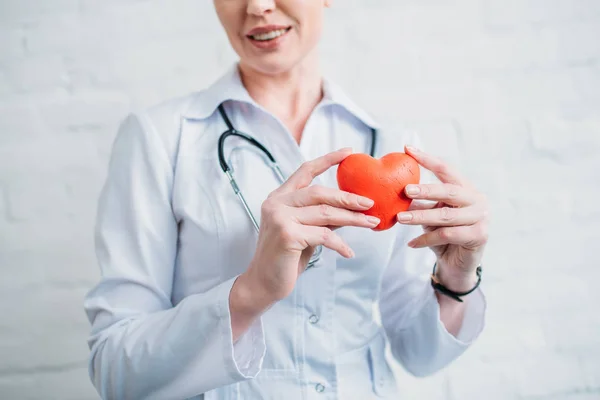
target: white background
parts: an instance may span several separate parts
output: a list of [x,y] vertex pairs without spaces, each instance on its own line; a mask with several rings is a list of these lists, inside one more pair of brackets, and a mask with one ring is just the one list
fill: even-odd
[[[600,0],[339,0],[328,12],[322,47],[324,69],[366,108],[421,132],[429,150],[458,166],[492,200],[492,233],[483,276],[489,303],[487,327],[481,339],[454,365],[430,378],[416,379],[397,369],[405,399],[446,400],[541,399],[588,400],[600,398],[600,266],[598,261],[600,166]],[[235,58],[217,21],[210,0],[0,0],[0,399],[97,399],[87,374],[87,338],[89,326],[82,308],[83,295],[98,278],[92,243],[95,206],[118,123],[134,105],[146,105],[203,88],[219,76]]]

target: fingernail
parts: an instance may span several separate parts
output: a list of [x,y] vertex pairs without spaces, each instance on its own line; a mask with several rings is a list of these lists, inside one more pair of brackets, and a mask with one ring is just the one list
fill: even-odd
[[346,152],[345,153],[349,152],[352,153],[353,151],[352,147],[344,147],[346,148],[342,148],[338,151],[342,152]]
[[369,208],[373,206],[374,205],[374,201],[371,199],[364,197],[359,197],[358,200],[358,204],[363,207],[367,207]]
[[420,193],[420,187],[417,185],[412,185],[412,184],[406,186],[406,194],[409,195],[416,195]]
[[375,226],[379,224],[380,223],[380,219],[376,217],[372,216],[366,216],[366,220],[372,225]]
[[350,248],[348,248],[348,253],[349,251],[350,258],[354,258],[355,256],[355,255],[354,251]]
[[399,221],[405,222],[409,221],[413,219],[412,213],[400,213],[398,216]]
[[416,243],[416,241],[414,239],[410,241],[407,244],[409,247],[414,248]]
[[418,152],[420,151],[416,148],[412,146],[406,146],[407,149],[412,152]]

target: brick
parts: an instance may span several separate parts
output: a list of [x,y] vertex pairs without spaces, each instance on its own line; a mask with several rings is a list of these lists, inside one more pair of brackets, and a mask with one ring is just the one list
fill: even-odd
[[4,99],[9,97],[13,92],[13,88],[8,79],[5,72],[1,70],[0,71],[0,103]]
[[387,111],[390,115],[394,115],[398,118],[414,120],[454,118],[460,120],[464,117],[479,120],[484,119],[489,116],[483,114],[481,88],[472,81],[460,80],[442,83],[436,82],[432,84],[428,82],[419,85],[405,86],[401,85],[402,78],[395,78],[391,75],[390,81],[375,80],[371,89],[373,96],[379,99],[371,106],[374,110],[380,107],[387,107]]
[[[508,362],[521,357],[534,357],[539,354],[553,350],[551,346],[552,332],[545,330],[545,326],[539,318],[534,318],[529,314],[516,311],[506,311],[496,303],[500,300],[494,291],[487,291],[487,284],[484,289],[489,301],[491,313],[486,317],[486,328],[477,343],[476,342],[464,357],[470,359],[472,363],[479,362],[493,364],[497,362]],[[487,365],[486,368],[493,368],[493,365]],[[515,301],[511,297],[508,301]]]
[[586,19],[597,19],[600,15],[600,7],[595,0],[509,0],[505,1],[491,1],[485,2],[483,13],[483,19],[488,27],[503,27],[524,24],[557,24],[575,20]]
[[[82,165],[75,168],[64,167],[57,172],[52,171],[44,172],[30,171],[23,175],[27,177],[26,179],[13,179],[7,183],[9,216],[11,220],[19,222],[28,221],[44,221],[48,223],[52,221],[67,220],[75,221],[80,220],[90,221],[93,217],[94,211],[90,204],[94,203],[99,191],[101,175],[100,170],[88,171]],[[41,197],[45,201],[40,201]]]
[[93,174],[102,174],[106,172],[99,166],[105,166],[106,159],[101,156],[101,147],[114,138],[114,131],[108,139],[103,136],[96,136],[97,131],[83,131],[78,134],[50,136],[44,135],[28,142],[26,140],[20,141],[13,140],[0,148],[0,180],[7,184],[14,181],[26,184],[30,179],[34,182],[38,179],[45,179],[49,178],[56,182],[63,181],[65,170],[76,167]]
[[[64,186],[58,185],[50,179],[52,175],[48,176],[43,174],[35,175],[29,172],[27,179],[19,180],[14,180],[8,184],[8,196],[10,213],[9,218],[14,221],[31,221],[40,218],[47,220],[54,220],[65,215],[69,212],[68,207],[68,198],[66,190]],[[42,197],[45,201],[39,201]]]
[[96,54],[69,58],[65,60],[65,69],[69,84],[68,86],[70,90],[75,96],[99,90],[113,92],[124,91],[125,83],[116,77],[109,63],[105,54]]
[[89,330],[89,324],[82,310],[83,297],[87,288],[55,288],[50,285],[41,289],[21,291],[18,304],[11,300],[15,294],[10,292],[1,294],[0,309],[4,317],[0,323],[0,351],[3,355],[0,361],[0,376],[13,372],[32,370],[36,368],[50,369],[76,365],[81,366],[85,365],[89,352],[86,341]]
[[21,143],[30,142],[43,136],[44,129],[39,115],[33,104],[26,104],[15,102],[0,105],[0,130],[2,137],[2,145],[6,146],[12,143]]
[[[498,229],[494,228],[486,252],[486,275],[489,282],[498,282],[500,291],[503,285],[509,285],[523,272],[527,272],[532,282],[538,282],[537,278],[530,275],[546,276],[545,274],[564,273],[564,271],[581,271],[590,282],[595,282],[594,277],[599,278],[593,263],[589,261],[589,249],[594,248],[597,242],[597,226],[592,222],[586,226],[579,221],[570,226],[565,226],[554,229],[537,230],[527,233],[516,233],[507,223]],[[523,284],[519,289],[524,290],[522,298],[527,295],[527,291]],[[505,304],[518,307],[514,300]],[[587,291],[586,296],[593,296],[595,291]],[[577,297],[582,301],[587,301],[588,297]],[[557,249],[549,254],[548,249]],[[494,226],[501,224],[497,222]],[[525,299],[527,305],[529,300]]]
[[78,0],[45,0],[44,2],[40,2],[33,0],[22,0],[20,1],[4,1],[0,2],[0,21],[26,21],[33,18],[49,14],[58,13],[77,9],[78,5]]
[[578,358],[572,356],[554,353],[554,354],[545,353],[541,354],[534,358],[523,358],[509,367],[513,370],[520,396],[525,397],[538,397],[560,395],[574,391],[582,391],[586,389],[586,384]]
[[571,69],[575,89],[582,99],[592,104],[600,104],[600,95],[597,89],[600,85],[600,56],[599,59],[595,59],[590,65]]
[[[554,26],[530,27],[518,30],[492,32],[485,35],[478,35],[468,41],[445,47],[437,44],[442,55],[461,66],[460,58],[469,57],[469,67],[464,72],[485,76],[495,72],[516,72],[524,70],[554,70],[570,66],[590,65],[596,62],[600,56],[600,48],[594,38],[600,35],[600,29],[595,21],[578,21]],[[429,52],[432,56],[437,53]]]
[[[564,393],[556,395],[557,396],[544,397],[545,400],[598,400],[600,397],[600,391],[594,390],[595,391],[587,392],[588,391],[582,392],[570,393],[566,394]],[[530,399],[529,397],[524,399]]]
[[[548,338],[548,350],[565,354],[578,355],[584,357],[600,357],[600,316],[591,314],[586,311],[588,304],[599,304],[593,301],[595,296],[590,293],[587,298],[588,301],[583,300],[578,303],[574,309],[567,312],[559,312],[543,317],[544,329]],[[579,290],[586,292],[593,292],[595,283],[589,284],[583,283]],[[600,380],[596,383],[600,384]]]
[[19,92],[44,91],[60,90],[67,86],[68,82],[62,58],[58,56],[47,56],[49,57],[30,58],[7,64],[5,68],[5,73],[15,90]]
[[[219,41],[204,41],[202,35],[194,35],[189,37],[185,37],[174,40],[158,40],[148,44],[141,45],[119,53],[117,57],[113,58],[110,68],[115,77],[118,81],[127,82],[136,89],[140,86],[151,86],[158,90],[168,90],[173,85],[171,81],[193,77],[196,83],[185,88],[184,93],[199,88],[198,83],[209,84],[208,79],[198,76],[197,71],[206,67],[206,54],[215,54],[217,46],[225,44]],[[208,77],[223,73],[225,69],[214,66],[207,70]]]
[[544,157],[553,158],[564,163],[582,158],[595,157],[600,149],[600,118],[594,117],[567,120],[550,116],[532,119],[531,124],[531,151],[536,153],[540,158]]
[[[528,147],[528,133],[529,127],[526,121],[518,119],[508,119],[504,120],[492,119],[484,121],[475,121],[464,118],[458,121],[462,132],[461,151],[461,157],[463,158],[464,172],[474,184],[482,188],[487,188],[493,195],[498,188],[506,187],[509,183],[511,173],[516,171],[508,166],[520,164],[527,155]],[[503,197],[491,195],[489,200],[496,201],[507,200]]]
[[[508,313],[520,313],[530,316],[540,312],[548,315],[575,312],[585,305],[592,296],[589,291],[594,290],[586,282],[587,277],[583,275],[574,275],[566,271],[550,271],[542,275],[539,271],[522,269],[517,273],[513,271],[513,280],[503,282],[487,282],[486,291],[492,299],[500,299],[506,297],[506,290],[510,286],[510,297],[504,302],[495,305],[498,309]],[[550,258],[546,259],[538,257],[538,262],[542,265],[553,262]],[[550,288],[560,288],[560,290],[553,290]]]
[[[522,71],[495,76],[488,79],[489,85],[484,86],[484,98],[489,100],[488,106],[495,108],[494,112],[501,112],[504,116],[514,117],[518,116],[524,119],[538,115],[562,115],[574,108],[583,107],[580,111],[587,110],[588,114],[593,105],[586,105],[574,86],[571,74],[568,70],[559,69],[546,71]],[[493,119],[494,114],[489,113],[485,115]]]
[[[513,227],[515,232],[519,232],[538,231],[568,223],[570,219],[569,210],[573,200],[573,195],[562,191],[557,191],[555,186],[551,185],[543,190],[538,189],[535,197],[530,196],[524,197],[518,191],[505,195],[508,202],[512,204],[511,214],[515,221],[519,221],[518,226]],[[502,211],[498,210],[497,216],[502,217]],[[548,218],[549,215],[553,215],[553,218]]]
[[506,32],[484,35],[473,35],[462,38],[439,38],[435,37],[418,41],[419,51],[419,80],[425,82],[446,82],[459,77],[465,80],[513,71],[519,72],[525,69],[556,67],[559,61],[564,62],[563,58],[559,56],[559,51],[556,41],[551,37],[547,38],[538,31],[524,33]]
[[[217,28],[218,20],[202,18],[210,12],[214,14],[213,5],[206,2],[181,1],[176,4],[167,1],[137,2],[118,2],[102,4],[94,0],[82,2],[80,18],[82,33],[86,43],[93,43],[93,50],[112,55],[116,51],[135,51],[139,46],[158,41],[168,38],[171,42],[181,37],[192,34],[196,37],[195,51],[201,51],[202,46],[209,41],[201,40],[210,32]],[[87,53],[84,48],[80,50]]]
[[[10,271],[10,279],[0,280],[0,288],[5,296],[16,295],[24,291],[44,290],[46,286],[54,286],[64,288],[72,288],[91,287],[98,278],[99,274],[93,248],[93,230],[79,227],[75,230],[78,235],[70,240],[64,238],[54,239],[52,245],[43,246],[37,245],[28,249],[13,250],[8,247],[9,243],[5,243],[4,247],[0,254],[0,264],[6,272]],[[49,236],[54,234],[51,229],[45,229],[45,234]],[[92,225],[86,221],[79,224],[90,226]]]
[[554,40],[557,44],[559,60],[568,65],[576,65],[597,64],[600,58],[600,47],[596,39],[600,34],[600,27],[597,21],[600,20],[600,10],[597,18],[586,21],[581,21],[571,24],[563,24],[556,28],[546,30],[550,40]]
[[[2,245],[2,251],[7,254],[2,256],[10,260],[11,252],[34,252],[39,255],[49,254],[55,249],[59,248],[63,249],[82,244],[82,240],[87,242],[82,249],[90,250],[91,239],[89,235],[92,231],[91,225],[84,227],[70,221],[65,222],[65,218],[55,218],[51,223],[43,224],[34,220],[30,222],[26,221],[3,220],[0,232],[0,238]],[[60,225],[60,230],[55,227]]]
[[39,58],[57,55],[63,56],[76,55],[84,50],[85,46],[94,46],[93,42],[85,42],[86,37],[83,34],[85,27],[82,23],[78,9],[74,9],[69,11],[53,14],[45,15],[41,18],[34,19],[24,24],[22,30],[24,38],[24,46],[28,55]]
[[4,376],[0,375],[0,392],[5,399],[36,400],[42,398],[50,400],[98,400],[100,397],[90,382],[86,367],[77,367],[72,369],[61,369],[38,372],[33,372],[29,374],[8,375]]
[[434,120],[429,119],[425,121],[410,121],[405,124],[405,129],[409,131],[417,131],[423,143],[423,149],[429,153],[438,157],[442,158],[445,162],[458,168],[462,167],[461,162],[463,160],[461,152],[462,136],[461,128],[457,121],[451,119],[447,120],[446,119]]
[[591,354],[587,354],[580,356],[580,362],[582,366],[587,384],[587,390],[585,391],[594,392],[598,396],[600,393],[600,366],[598,362],[598,356],[596,352]]
[[[4,62],[24,57],[24,36],[22,30],[10,24],[0,24],[0,64]],[[1,3],[0,7],[2,7]]]
[[[19,224],[46,221],[37,230],[41,232],[46,227],[54,231],[53,223],[72,224],[77,221],[91,224],[95,211],[93,206],[97,198],[105,172],[106,157],[101,153],[103,145],[108,148],[110,144],[100,142],[93,135],[72,138],[58,137],[52,140],[48,139],[36,141],[35,146],[24,143],[4,146],[0,151],[0,182],[3,182],[6,203],[5,218],[12,223]],[[15,244],[18,237],[6,240]],[[20,240],[27,241],[25,234]]]
[[449,400],[447,392],[448,381],[444,373],[438,373],[432,376],[425,378],[417,378],[410,375],[405,372],[402,367],[396,364],[392,364],[392,368],[397,379],[398,392],[399,394],[398,398],[415,399],[440,400]]
[[[180,3],[176,6],[162,2],[118,2],[92,6],[87,2],[83,2],[80,10],[50,15],[28,22],[24,29],[28,53],[36,56],[54,54],[59,54],[68,58],[91,57],[101,54],[105,57],[114,57],[116,52],[131,51],[140,46],[166,38],[172,41],[186,34],[193,33],[199,38],[201,32],[206,31],[207,25],[198,23],[198,19],[206,7],[205,2],[194,2]],[[203,44],[197,39],[198,46]]]
[[[600,220],[600,211],[595,203],[594,199],[598,196],[597,191],[590,187],[586,187],[573,199],[569,214],[573,221],[584,222],[596,221]],[[600,181],[600,179],[596,179],[595,182]]]
[[[62,55],[67,66],[67,81],[69,90],[77,92],[82,86],[98,86],[102,88],[120,88],[123,82],[159,85],[162,79],[169,78],[168,69],[178,69],[173,74],[179,74],[179,68],[196,76],[197,67],[207,66],[203,54],[215,52],[217,47],[227,45],[224,36],[219,42],[205,41],[207,24],[198,24],[198,15],[202,15],[206,8],[203,2],[186,2],[182,8],[163,3],[159,6],[149,2],[124,4],[120,2],[113,6],[85,8],[77,19],[69,14],[52,15],[27,26],[28,48],[30,53],[39,56],[58,53]],[[172,58],[164,52],[173,53]],[[165,63],[175,64],[169,68]],[[128,71],[130,64],[134,70]],[[164,22],[172,19],[172,23]]]
[[55,135],[59,135],[67,133],[75,134],[79,132],[101,131],[108,126],[112,126],[118,121],[123,118],[123,116],[130,108],[130,101],[127,96],[121,93],[105,92],[98,91],[90,93],[84,93],[67,98],[59,99],[49,102],[45,102],[39,105],[41,117],[47,128],[49,133]]
[[9,213],[8,206],[8,191],[5,184],[4,183],[0,181],[0,221],[6,221],[8,218]]
[[[468,29],[466,34],[459,36],[448,34],[441,36],[426,36],[413,25],[428,26],[428,24],[419,23],[420,19],[412,19],[413,23],[400,23],[400,34],[406,42],[398,51],[409,51],[414,54],[418,54],[418,81],[444,83],[459,78],[467,80],[476,77],[511,71],[555,69],[569,65],[585,65],[593,62],[600,57],[600,47],[593,38],[600,36],[600,29],[595,21],[579,21],[563,25],[479,34],[476,27],[472,27],[462,18],[451,18],[446,16],[447,21],[460,21],[462,29]],[[368,45],[369,52],[375,56],[386,50]],[[396,23],[388,23],[383,25],[397,31],[389,33],[398,35]],[[396,14],[387,11],[387,19],[397,18]],[[395,56],[389,63],[394,63],[399,59]],[[384,40],[381,46],[388,46]]]
[[[472,32],[481,29],[481,21],[480,17],[481,7],[479,2],[471,0],[462,0],[458,6],[456,1],[452,4],[438,1],[428,2],[379,2],[369,7],[370,18],[364,18],[364,14],[356,11],[357,7],[361,7],[361,3],[355,4],[348,2],[341,3],[332,8],[331,13],[332,19],[347,21],[353,28],[348,31],[354,31],[354,36],[359,37],[361,32],[372,28],[372,21],[377,21],[378,29],[387,34],[393,34],[397,37],[401,37],[409,45],[426,38],[433,37],[443,38],[467,35]],[[364,47],[371,47],[385,44],[381,43],[373,43],[364,37],[359,43]]]
[[517,398],[517,391],[511,374],[510,363],[494,361],[489,363],[482,363],[482,362],[459,365],[459,363],[450,368],[447,375],[448,386],[448,399],[453,400],[462,400],[479,399],[500,400],[513,399]]

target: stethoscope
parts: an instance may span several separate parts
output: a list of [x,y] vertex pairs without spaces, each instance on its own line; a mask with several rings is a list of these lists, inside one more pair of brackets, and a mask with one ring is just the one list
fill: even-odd
[[[237,136],[245,140],[262,151],[269,161],[268,165],[277,177],[281,185],[285,182],[285,178],[280,168],[272,154],[268,151],[266,147],[257,140],[251,136],[235,129],[226,113],[222,104],[220,104],[218,110],[228,129],[220,135],[218,143],[218,157],[221,168],[228,178],[234,192],[241,202],[247,214],[252,222],[256,232],[259,233],[259,225],[240,189],[233,175],[232,171],[224,156],[224,141],[230,136]],[[318,246],[308,262],[307,268],[313,267],[318,261],[322,252],[322,246]],[[377,142],[377,131],[371,128],[371,139],[370,155],[374,158]]]

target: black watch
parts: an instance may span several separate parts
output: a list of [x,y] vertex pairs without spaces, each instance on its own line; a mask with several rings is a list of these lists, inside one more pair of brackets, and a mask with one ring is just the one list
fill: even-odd
[[437,261],[434,265],[433,270],[431,276],[431,284],[434,289],[439,292],[459,302],[463,302],[462,297],[467,295],[471,293],[476,290],[479,286],[481,282],[482,269],[481,265],[477,266],[476,273],[478,277],[478,280],[474,287],[469,290],[465,292],[456,292],[449,289],[442,284],[438,281],[435,275],[437,265]]

